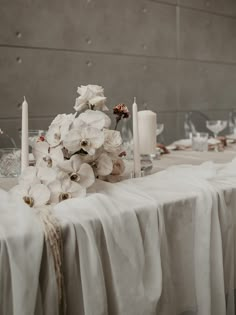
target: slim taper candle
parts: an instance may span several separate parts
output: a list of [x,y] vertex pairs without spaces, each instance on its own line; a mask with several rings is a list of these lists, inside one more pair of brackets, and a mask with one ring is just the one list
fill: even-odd
[[133,149],[134,167],[134,176],[136,177],[140,177],[141,173],[140,153],[139,150],[139,136],[138,117],[138,107],[136,102],[136,98],[134,98],[134,102],[132,108],[133,126]]
[[21,171],[22,173],[27,166],[28,168],[29,162],[29,153],[28,134],[28,104],[25,97],[24,96],[24,100],[22,104],[22,123],[21,142]]

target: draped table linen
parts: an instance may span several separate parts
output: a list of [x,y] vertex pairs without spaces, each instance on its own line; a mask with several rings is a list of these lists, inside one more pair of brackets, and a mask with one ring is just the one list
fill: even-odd
[[[66,314],[107,315],[147,315],[151,314],[170,315],[174,314],[223,315],[233,315],[235,311],[234,291],[235,287],[235,235],[236,183],[236,160],[223,164],[216,164],[209,162],[194,166],[190,165],[179,165],[143,178],[126,180],[115,184],[99,182],[95,185],[93,193],[82,199],[71,199],[54,206],[53,213],[60,221],[63,229],[65,290],[67,306]],[[0,314],[8,315],[59,314],[57,303],[56,285],[51,256],[43,240],[43,232],[34,210],[23,204],[15,204],[6,192],[0,190]],[[161,160],[156,165],[161,169]]]

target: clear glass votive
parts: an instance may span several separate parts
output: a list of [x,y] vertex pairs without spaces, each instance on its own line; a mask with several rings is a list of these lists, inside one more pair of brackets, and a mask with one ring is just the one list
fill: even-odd
[[152,157],[151,154],[141,154],[140,156],[141,168],[141,172],[143,172],[143,176],[146,175],[150,174],[151,171],[153,167]]
[[199,133],[192,134],[192,149],[195,151],[205,152],[208,151],[208,133],[202,132],[197,132]]
[[[44,130],[33,129],[29,129],[28,132],[29,149],[29,153],[32,153],[32,149],[35,143],[39,138],[40,136],[44,136],[46,135],[46,131]],[[21,138],[21,130],[20,128],[19,132],[20,140]]]
[[20,175],[21,165],[21,153],[20,149],[16,148],[1,148],[0,151],[0,177],[17,177]]

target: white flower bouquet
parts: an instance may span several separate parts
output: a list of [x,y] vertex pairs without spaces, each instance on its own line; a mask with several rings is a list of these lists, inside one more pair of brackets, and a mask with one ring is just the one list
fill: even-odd
[[[23,199],[31,207],[36,207],[57,203],[63,200],[75,197],[82,197],[86,195],[86,190],[91,187],[97,178],[105,180],[109,179],[109,176],[119,176],[124,172],[125,166],[122,157],[124,153],[122,146],[122,139],[119,131],[109,129],[111,124],[111,119],[103,111],[108,110],[105,104],[106,98],[102,87],[96,85],[80,86],[77,91],[79,96],[76,100],[74,108],[76,112],[73,114],[61,114],[57,115],[50,125],[45,137],[40,136],[33,148],[33,152],[37,165],[28,167],[21,175],[19,179],[19,184],[12,189],[12,193],[19,198]],[[119,104],[112,110],[116,116],[116,128],[120,118],[129,118],[129,112],[127,108],[124,104]],[[81,114],[77,113],[84,110]]]

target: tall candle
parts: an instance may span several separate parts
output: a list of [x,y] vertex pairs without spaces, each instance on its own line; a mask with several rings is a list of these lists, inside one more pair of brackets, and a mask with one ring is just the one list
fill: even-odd
[[136,101],[136,98],[134,98],[134,102],[132,108],[133,126],[133,147],[134,165],[134,176],[136,177],[140,177],[141,173],[140,155],[139,148],[139,135],[138,116],[138,109]]
[[29,152],[28,133],[28,104],[24,96],[24,100],[22,104],[22,123],[21,142],[21,171],[22,173],[27,166],[28,168],[29,162]]
[[151,154],[155,153],[156,145],[156,131],[157,127],[156,118],[156,113],[153,112],[149,110],[138,111],[139,136],[139,142],[140,154]]

